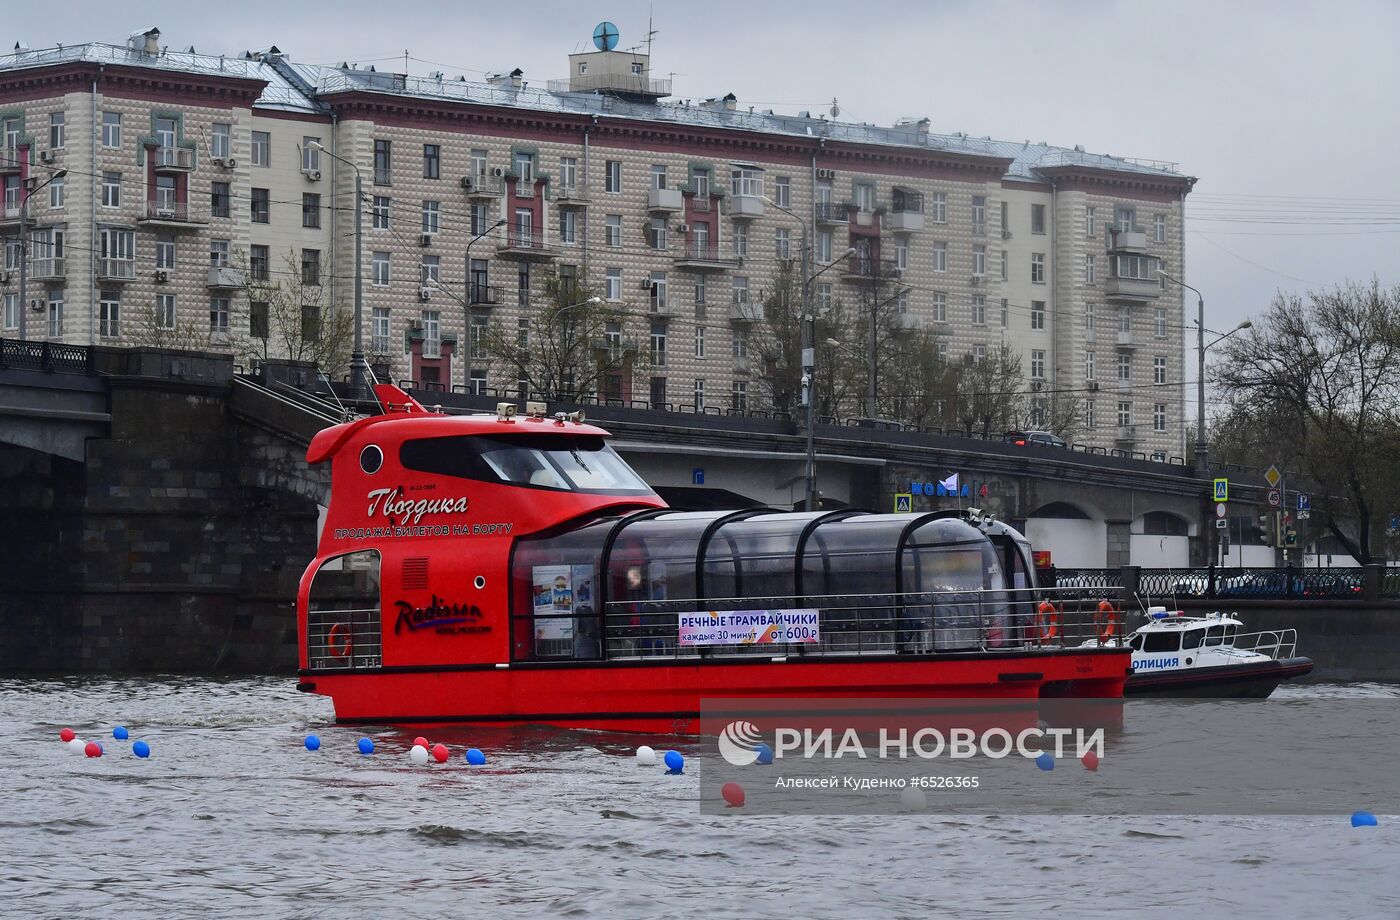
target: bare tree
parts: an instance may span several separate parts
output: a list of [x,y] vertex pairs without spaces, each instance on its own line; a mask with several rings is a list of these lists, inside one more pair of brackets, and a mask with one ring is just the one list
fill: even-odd
[[282,270],[252,263],[240,253],[236,271],[241,273],[242,291],[248,302],[250,315],[249,332],[236,337],[236,349],[246,361],[257,363],[275,358],[314,362],[327,375],[334,376],[348,365],[354,337],[354,320],[352,311],[331,303],[320,266],[303,262],[294,249],[284,255]]
[[891,317],[883,336],[887,352],[881,372],[880,401],[880,416],[921,427],[954,424],[958,381],[960,368],[946,360],[939,351],[944,335],[929,330],[897,328],[897,317]]
[[[754,328],[754,341],[750,346],[760,357],[756,378],[761,392],[777,411],[787,414],[800,422],[803,334],[801,282],[798,272],[790,262],[781,262],[763,302],[763,320]],[[830,340],[847,343],[859,328],[839,299],[828,305],[814,303],[816,378],[816,415],[835,416],[849,403],[853,379],[850,359],[839,347],[829,344]]]
[[1018,425],[1025,411],[1026,401],[1021,355],[1002,343],[981,359],[966,357],[958,370],[956,409],[956,417],[961,427],[984,438]]
[[208,323],[189,318],[182,319],[178,316],[162,316],[157,306],[153,305],[140,314],[140,321],[130,324],[133,330],[130,336],[132,344],[142,347],[196,351],[215,351],[229,349],[228,342],[216,342]]

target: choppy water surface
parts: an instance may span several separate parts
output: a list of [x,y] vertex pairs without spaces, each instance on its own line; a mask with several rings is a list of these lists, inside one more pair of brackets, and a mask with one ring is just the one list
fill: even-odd
[[[414,732],[335,727],[329,701],[296,693],[288,678],[1,680],[0,917],[107,916],[139,908],[152,917],[468,916],[480,910],[487,916],[998,917],[1053,916],[1372,917],[1399,915],[1400,822],[1382,816],[1380,828],[1352,829],[1346,815],[1324,818],[1148,818],[1028,817],[756,818],[737,810],[703,817],[697,806],[698,777],[637,768],[629,754],[641,741],[686,750],[665,740],[549,730],[447,730],[428,733],[453,747],[456,758],[447,767],[413,768],[404,753]],[[1373,685],[1284,687],[1289,697],[1385,696],[1400,699],[1400,688]],[[108,755],[95,760],[69,753],[55,736],[63,724],[104,743]],[[155,749],[150,761],[139,761],[109,733],[119,723]],[[486,768],[469,769],[459,760],[466,744],[482,747],[491,759]],[[355,752],[356,738],[372,736],[381,752],[368,759]],[[300,743],[309,730],[321,735],[323,749],[311,754]]]

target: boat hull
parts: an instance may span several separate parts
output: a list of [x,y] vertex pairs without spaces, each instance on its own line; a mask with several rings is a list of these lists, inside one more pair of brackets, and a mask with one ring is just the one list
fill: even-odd
[[702,699],[1037,699],[1043,697],[1121,698],[1130,664],[1129,650],[1108,648],[928,656],[864,656],[854,659],[788,657],[684,664],[672,660],[589,663],[574,662],[392,669],[343,673],[302,671],[299,689],[332,697],[338,723],[415,724],[453,723],[546,724],[564,727],[689,734],[698,732]]
[[1282,681],[1307,675],[1314,668],[1311,659],[1304,657],[1276,659],[1239,664],[1131,674],[1125,685],[1124,694],[1133,697],[1242,698],[1268,698]]

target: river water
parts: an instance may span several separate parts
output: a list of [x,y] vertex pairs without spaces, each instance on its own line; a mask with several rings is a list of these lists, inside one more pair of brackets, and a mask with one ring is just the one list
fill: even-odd
[[[429,734],[453,747],[456,759],[443,767],[413,767],[404,753],[414,732],[335,727],[329,700],[297,693],[290,678],[0,679],[0,789],[0,917],[68,917],[140,913],[154,917],[673,917],[1156,917],[1386,917],[1400,915],[1400,821],[1381,815],[1379,828],[1352,829],[1348,815],[1320,817],[757,817],[736,809],[717,816],[699,813],[697,775],[669,776],[633,764],[634,737],[567,731],[454,728]],[[1279,690],[1300,700],[1342,696],[1400,696],[1400,687],[1312,685]],[[68,752],[56,737],[64,724],[105,745],[106,755],[94,760]],[[487,767],[470,769],[459,758],[469,744],[489,754]],[[372,758],[357,754],[355,741],[367,733],[380,747]],[[148,740],[154,756],[139,761],[129,749],[136,739]],[[312,754],[301,743],[308,731],[319,734],[323,748]],[[130,726],[130,742],[111,738],[115,724]]]

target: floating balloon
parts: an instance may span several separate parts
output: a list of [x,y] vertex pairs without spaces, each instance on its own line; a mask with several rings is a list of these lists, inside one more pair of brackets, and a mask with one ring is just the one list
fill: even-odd
[[71,753],[84,753],[86,744],[82,739],[75,737],[67,741],[67,746]]
[[59,736],[62,742],[66,743],[71,741],[76,737],[74,731],[70,728],[66,727],[60,730]]
[[133,754],[139,758],[146,758],[150,756],[150,747],[147,742],[139,740],[133,744],[132,749]]
[[418,746],[423,747],[426,751],[430,746],[429,742],[424,736],[417,736],[413,742],[413,746]]
[[761,743],[754,749],[757,756],[756,762],[761,765],[771,765],[774,758],[774,754],[772,748],[765,743]]
[[1081,761],[1085,768],[1091,771],[1097,771],[1100,761],[1100,759],[1094,751],[1090,750],[1083,755]]
[[483,752],[475,748],[471,748],[465,753],[465,758],[470,765],[479,766],[486,764],[486,758]]
[[411,762],[416,765],[424,765],[428,763],[429,759],[429,753],[426,747],[419,745],[414,745],[409,754]]
[[927,797],[925,792],[921,789],[911,785],[904,788],[901,792],[900,800],[902,810],[909,811],[924,811],[927,807]]
[[445,763],[449,757],[449,750],[444,744],[438,743],[431,748],[431,753],[434,760],[438,763]]
[[1046,752],[1042,752],[1035,760],[1038,767],[1044,771],[1050,771],[1054,769],[1055,764],[1053,756]]
[[635,756],[637,766],[656,766],[656,754],[653,748],[646,745],[642,745],[637,748]]
[[96,758],[102,756],[103,751],[101,746],[96,742],[88,742],[84,748],[84,752],[88,758]]
[[116,726],[112,732],[113,738],[117,740],[127,740],[129,737],[128,729],[123,726]]
[[1353,813],[1351,817],[1351,825],[1354,827],[1373,827],[1378,826],[1377,818],[1371,813],[1365,810],[1361,810]]
[[665,764],[668,768],[667,775],[678,775],[683,774],[684,766],[684,759],[681,754],[673,750],[666,753],[664,759]]
[[369,755],[374,753],[375,747],[373,741],[366,737],[362,737],[358,742],[357,746],[360,753],[364,755]]
[[729,807],[733,807],[737,808],[745,805],[746,798],[744,790],[741,785],[735,782],[730,782],[723,785],[721,792],[724,799]]
[[307,735],[304,741],[305,746],[308,751],[314,751],[318,750],[322,743],[317,735]]

